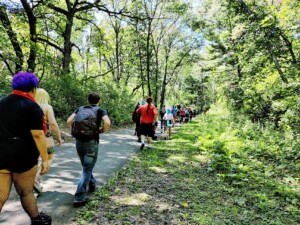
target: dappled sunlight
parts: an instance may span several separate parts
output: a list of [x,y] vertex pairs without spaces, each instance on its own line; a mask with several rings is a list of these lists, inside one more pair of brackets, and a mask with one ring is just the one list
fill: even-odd
[[192,156],[192,158],[196,161],[198,161],[202,163],[206,163],[210,160],[209,159],[207,155],[200,154]]
[[176,137],[176,138],[175,142],[179,144],[186,143],[190,142],[182,137]]
[[300,193],[300,178],[296,178],[289,176],[287,177],[283,177],[280,182],[281,183],[286,185],[290,188],[296,193]]
[[158,212],[163,212],[167,210],[171,210],[172,208],[170,204],[162,202],[158,202],[155,204],[155,208],[156,208]]
[[179,163],[177,162],[182,163],[188,160],[187,159],[185,156],[177,156],[173,155],[171,156],[167,159],[168,164],[169,163],[176,163],[174,162]]
[[151,199],[151,196],[145,193],[138,193],[128,196],[113,196],[109,198],[117,204],[130,205],[134,206],[138,206],[145,205],[147,201]]
[[157,173],[167,173],[168,172],[167,169],[159,167],[152,166],[154,167],[149,167],[149,169]]

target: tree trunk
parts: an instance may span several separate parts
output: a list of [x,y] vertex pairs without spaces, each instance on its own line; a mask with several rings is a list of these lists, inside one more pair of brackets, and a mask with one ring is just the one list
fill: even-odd
[[24,57],[22,50],[19,43],[17,39],[16,33],[13,30],[9,19],[6,12],[6,8],[4,6],[0,6],[0,21],[2,22],[3,26],[4,27],[9,38],[16,55],[17,59],[15,62],[15,72],[22,71],[22,68]]
[[283,72],[276,56],[272,48],[272,47],[269,46],[269,50],[271,54],[273,61],[278,72],[283,82],[287,84],[288,82],[288,81],[285,76]]
[[72,50],[72,44],[71,39],[73,22],[74,14],[73,12],[69,13],[67,19],[68,22],[66,23],[65,30],[63,35],[64,41],[64,47],[63,54],[64,52],[63,61],[63,71],[67,73],[71,72],[70,71],[71,56]]
[[280,30],[279,33],[280,37],[281,36],[285,43],[289,51],[292,58],[292,60],[293,64],[297,65],[298,68],[300,68],[300,65],[297,60],[293,50],[292,41],[291,43],[285,35],[284,35],[283,31]]
[[[137,39],[138,48],[139,58],[140,76],[141,80],[142,94],[143,98],[145,96],[144,79],[144,72],[142,60],[142,51],[140,43],[140,41],[141,40]],[[139,36],[138,33],[138,29],[136,25],[136,28],[137,36]]]
[[150,44],[151,28],[152,21],[150,18],[148,25],[147,35],[146,44],[146,68],[147,80],[148,94],[150,97],[152,93],[151,92],[150,75],[150,65],[151,57]]
[[165,57],[166,62],[165,63],[164,74],[162,84],[161,98],[160,102],[160,106],[163,106],[165,101],[165,96],[167,81],[168,64],[169,53],[166,53],[166,59]]
[[36,37],[37,33],[36,32],[36,17],[35,17],[32,9],[27,1],[28,0],[21,0],[23,6],[27,15],[29,24],[30,34],[30,50],[29,57],[27,61],[28,65],[28,71],[34,72],[36,64],[35,62],[36,60],[36,54],[37,50],[36,45],[37,42]]
[[[156,83],[155,87],[155,91],[154,102],[156,105],[158,101],[158,90],[159,86],[158,85],[159,69],[158,49],[157,49],[155,53],[155,85]],[[162,108],[162,105],[161,106]]]

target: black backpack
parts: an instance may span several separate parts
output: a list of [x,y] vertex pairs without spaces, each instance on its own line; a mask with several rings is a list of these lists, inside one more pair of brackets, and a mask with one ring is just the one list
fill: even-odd
[[97,137],[97,135],[99,132],[99,130],[97,126],[97,111],[100,107],[86,106],[81,106],[76,114],[72,127],[71,133],[74,138],[81,140],[90,140]]

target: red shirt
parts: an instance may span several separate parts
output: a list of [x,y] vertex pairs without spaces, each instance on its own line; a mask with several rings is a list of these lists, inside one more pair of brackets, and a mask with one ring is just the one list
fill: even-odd
[[[140,119],[140,123],[143,124],[147,123],[151,123],[155,122],[154,119],[155,115],[159,114],[156,108],[153,104],[146,104],[144,105],[143,105],[135,111],[141,115]],[[148,113],[147,114],[147,109],[149,105]]]

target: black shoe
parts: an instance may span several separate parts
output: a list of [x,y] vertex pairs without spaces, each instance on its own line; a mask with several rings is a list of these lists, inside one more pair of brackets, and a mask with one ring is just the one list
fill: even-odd
[[90,199],[85,197],[84,199],[80,201],[76,200],[73,201],[73,204],[75,208],[83,206],[87,204],[90,200]]
[[96,187],[95,183],[90,182],[89,185],[89,192],[95,192],[96,188]]
[[39,215],[31,220],[32,224],[31,222],[31,225],[51,225],[52,221],[51,217],[42,212],[40,213],[39,214]]
[[143,150],[145,145],[144,143],[143,143],[140,148],[140,150]]

